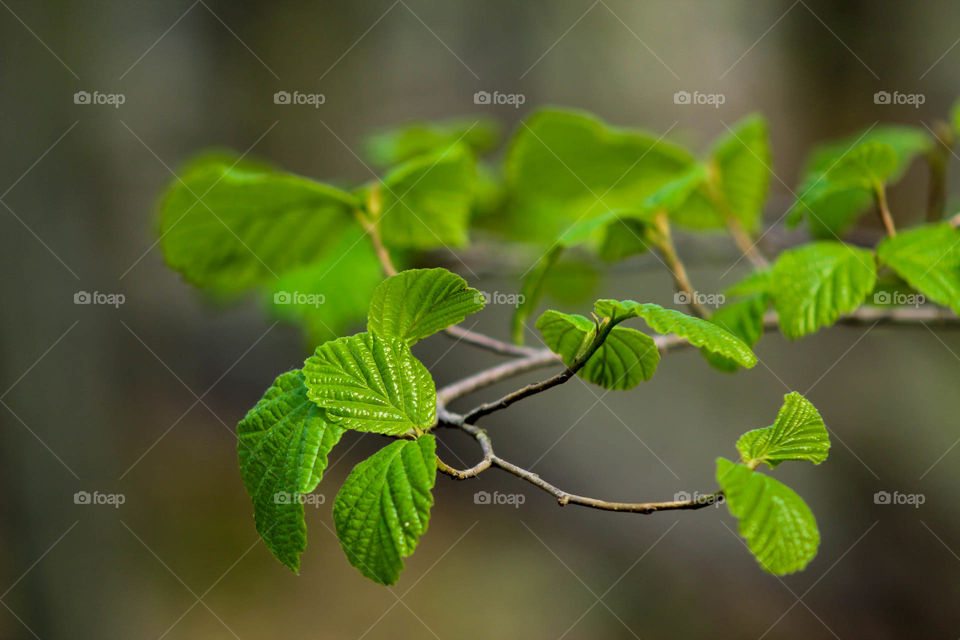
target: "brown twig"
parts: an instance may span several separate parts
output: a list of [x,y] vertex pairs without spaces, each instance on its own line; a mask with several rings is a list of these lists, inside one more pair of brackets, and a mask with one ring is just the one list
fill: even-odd
[[536,354],[539,350],[535,348],[520,345],[516,345],[498,340],[489,336],[454,325],[446,329],[444,333],[455,340],[465,342],[473,345],[501,355],[515,356],[520,357]]

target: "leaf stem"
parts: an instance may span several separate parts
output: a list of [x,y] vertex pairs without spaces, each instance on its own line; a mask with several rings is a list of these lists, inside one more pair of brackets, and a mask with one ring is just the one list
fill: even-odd
[[711,314],[699,303],[697,294],[690,281],[685,266],[679,256],[674,245],[669,223],[666,212],[662,210],[655,218],[655,225],[657,229],[657,246],[671,272],[676,290],[686,297],[686,305],[695,315],[701,318],[706,318]]
[[888,236],[892,237],[896,235],[896,231],[893,219],[889,209],[884,185],[880,182],[874,183],[874,189],[877,206],[880,217]]

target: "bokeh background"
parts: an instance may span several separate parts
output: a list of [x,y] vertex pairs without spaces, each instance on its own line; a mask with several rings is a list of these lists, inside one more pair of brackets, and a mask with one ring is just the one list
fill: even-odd
[[[789,206],[804,156],[812,145],[882,120],[932,126],[960,93],[960,5],[947,1],[754,2],[673,0],[286,2],[85,2],[4,0],[0,9],[0,142],[0,393],[0,637],[5,638],[420,638],[956,638],[960,631],[960,516],[954,489],[960,479],[956,389],[960,335],[939,329],[833,328],[794,344],[771,334],[757,348],[764,365],[732,376],[713,371],[692,351],[666,357],[656,378],[630,393],[608,393],[575,381],[488,419],[499,452],[573,491],[624,500],[670,498],[678,490],[712,490],[715,456],[732,456],[737,435],[770,422],[788,389],[807,393],[835,434],[831,458],[821,467],[785,467],[776,474],[805,497],[817,516],[823,540],[819,555],[804,573],[780,579],[762,573],[742,545],[726,509],[638,516],[565,508],[511,476],[494,471],[463,484],[439,477],[432,525],[395,589],[379,588],[349,567],[331,531],[330,503],[350,467],[380,444],[375,437],[345,437],[319,490],[328,502],[308,512],[309,542],[300,577],[288,572],[259,542],[237,468],[234,426],[279,372],[298,366],[309,349],[299,329],[267,319],[256,299],[229,308],[211,304],[166,267],[155,244],[154,205],[176,166],[199,148],[228,146],[313,177],[361,182],[372,176],[354,154],[366,132],[405,121],[481,113],[498,118],[508,132],[537,105],[554,104],[585,108],[616,124],[644,126],[700,147],[744,114],[760,110],[770,119],[775,173],[765,223],[775,225]],[[743,271],[731,242],[681,239],[680,247],[701,290],[719,290]],[[670,279],[647,257],[634,260],[602,282],[603,294],[671,303]],[[417,347],[440,384],[497,360],[439,336]],[[919,165],[893,191],[894,214],[901,223],[921,215],[927,175]],[[487,291],[515,292],[518,266],[486,260],[470,283]],[[324,93],[323,107],[274,105],[277,90]],[[722,107],[674,105],[677,90],[724,93]],[[473,105],[477,90],[524,94],[523,107]],[[74,504],[73,493],[84,490],[123,494],[119,508]],[[79,90],[124,94],[120,108],[73,104]],[[921,107],[874,105],[878,90],[924,94]],[[80,290],[124,294],[120,308],[73,304]],[[479,489],[524,495],[520,507],[474,504]],[[879,490],[923,494],[922,507],[874,504]],[[462,435],[442,433],[452,463],[478,454]],[[505,338],[509,309],[491,308],[477,327]]]

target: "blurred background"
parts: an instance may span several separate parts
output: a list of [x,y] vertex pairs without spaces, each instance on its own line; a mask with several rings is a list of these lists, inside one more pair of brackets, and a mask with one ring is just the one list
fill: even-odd
[[[735,375],[717,373],[694,350],[665,357],[657,377],[630,393],[608,392],[574,381],[489,418],[498,453],[575,492],[623,500],[670,499],[676,491],[712,491],[715,456],[733,457],[738,434],[771,422],[787,390],[806,392],[834,433],[831,457],[820,469],[801,464],[776,473],[811,504],[823,536],[819,554],[804,573],[780,579],[763,573],[745,550],[725,509],[640,516],[564,507],[511,476],[493,471],[461,484],[439,476],[431,527],[395,588],[378,587],[349,566],[332,532],[331,500],[351,467],[381,444],[375,437],[345,436],[318,491],[327,503],[307,512],[309,543],[298,577],[276,562],[259,541],[237,467],[234,427],[279,372],[299,366],[309,349],[297,327],[273,323],[253,299],[229,308],[212,304],[165,266],[156,244],[155,205],[174,168],[200,148],[229,147],[308,176],[356,183],[372,177],[355,153],[367,132],[407,121],[481,113],[499,119],[509,133],[531,110],[546,103],[589,109],[614,124],[641,126],[700,147],[746,113],[761,110],[770,120],[775,172],[765,224],[781,224],[810,146],[883,120],[931,127],[958,95],[960,6],[953,2],[607,0],[488,2],[403,0],[376,2],[81,2],[4,0],[0,9],[2,153],[0,160],[0,393],[0,638],[270,638],[296,634],[325,638],[956,638],[960,626],[960,515],[953,490],[960,478],[956,387],[960,334],[940,329],[832,328],[794,344],[772,334],[757,346],[763,365]],[[680,248],[701,291],[719,290],[744,272],[732,242],[680,239]],[[670,280],[648,255],[627,263],[602,282],[603,295],[672,303]],[[440,385],[497,360],[439,336],[417,346]],[[891,193],[897,221],[919,218],[926,188],[925,167],[915,166]],[[485,263],[473,285],[487,291],[514,292],[519,268]],[[471,464],[479,452],[462,434],[442,432],[449,462]],[[321,108],[273,104],[279,90],[324,93]],[[509,308],[484,311],[477,329],[506,338]],[[721,107],[673,104],[678,90],[723,93]],[[477,90],[523,94],[523,106],[473,104]],[[922,507],[874,504],[875,491],[923,494]],[[77,291],[124,294],[122,306],[74,305]],[[874,104],[875,91],[922,93],[921,106]],[[123,505],[75,505],[78,490],[123,495]],[[520,506],[474,504],[479,490],[523,495]],[[123,95],[120,106],[74,104],[77,91]]]

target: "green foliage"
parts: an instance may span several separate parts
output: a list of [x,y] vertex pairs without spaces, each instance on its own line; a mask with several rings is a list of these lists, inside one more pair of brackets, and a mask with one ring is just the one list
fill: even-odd
[[368,157],[376,164],[383,166],[395,165],[420,156],[443,152],[458,144],[464,144],[477,154],[488,152],[497,144],[500,136],[500,128],[497,122],[489,119],[480,118],[476,119],[460,119],[438,122],[423,122],[411,123],[392,129],[382,131],[368,137],[364,146]]
[[385,243],[393,247],[425,249],[440,247],[462,247],[468,243],[467,230],[476,187],[477,176],[474,158],[463,146],[455,146],[434,154],[419,156],[395,168],[384,179],[382,186],[377,187],[381,202],[378,220]]
[[511,144],[505,163],[506,183],[511,211],[510,222],[513,234],[526,240],[551,242],[572,224],[584,218],[600,216],[613,209],[638,209],[645,198],[693,164],[694,158],[683,149],[648,133],[614,128],[594,117],[580,112],[557,110],[546,110],[535,113],[522,124]]
[[[578,372],[581,377],[607,389],[628,390],[653,377],[659,361],[660,353],[653,339],[637,330],[615,326],[600,347]],[[582,315],[570,315],[551,310],[541,315],[536,324],[542,334],[545,344],[554,352],[560,355],[566,365],[570,366],[596,336],[596,325]]]
[[856,309],[873,289],[876,279],[875,259],[871,252],[840,243],[823,241],[809,244],[782,253],[773,267],[770,286],[773,293],[774,307],[778,314],[781,331],[787,338],[799,338],[832,324],[842,315]]
[[[731,303],[719,309],[709,317],[709,321],[723,328],[751,348],[756,344],[763,332],[764,322],[764,314],[769,303],[768,298],[764,293],[749,298]],[[732,372],[739,370],[741,366],[733,359],[713,352],[707,349],[700,349],[710,364],[721,371]]]
[[889,266],[911,286],[934,302],[950,307],[956,313],[960,313],[960,231],[948,224],[944,223],[915,228],[886,239],[880,243],[877,250],[879,259]]
[[753,115],[736,124],[728,133],[716,142],[710,154],[710,165],[716,175],[716,186],[723,211],[737,218],[742,226],[749,231],[755,230],[759,225],[771,178],[770,166],[772,161],[767,123],[760,115]]
[[483,294],[469,287],[464,279],[442,268],[407,270],[384,280],[376,289],[371,300],[368,321],[368,329],[382,336],[404,339],[410,346],[419,340],[460,322],[467,316],[484,308]]
[[883,142],[872,141],[859,144],[841,157],[826,171],[825,178],[828,182],[840,188],[861,187],[871,190],[876,185],[884,183],[897,169],[897,155],[893,147]]
[[808,506],[793,490],[771,477],[758,473],[743,465],[733,463],[721,457],[717,459],[716,479],[725,493],[725,501],[731,514],[739,519],[739,534],[746,539],[749,548],[763,569],[775,575],[783,575],[801,570],[815,557],[821,539],[815,519]]
[[327,462],[327,455],[343,434],[342,428],[325,420],[322,410],[308,399],[301,371],[291,371],[279,376],[256,405],[238,425],[238,450],[242,480],[253,501],[256,527],[265,544],[280,561],[296,573],[299,569],[299,557],[306,547],[306,528],[301,497],[313,491],[320,481]]
[[350,563],[371,580],[384,585],[395,584],[404,565],[403,558],[412,555],[420,538],[427,530],[433,499],[432,492],[436,476],[435,438],[427,433],[415,441],[399,440],[385,447],[355,467],[336,496],[333,511],[337,535]]
[[328,420],[346,428],[391,435],[402,435],[411,430],[426,430],[433,426],[436,419],[436,389],[432,378],[422,363],[414,357],[403,338],[380,336],[370,331],[326,343],[318,347],[315,354],[306,360],[303,370],[309,398],[325,410]]
[[160,212],[161,245],[168,264],[193,284],[221,295],[233,295],[273,279],[277,274],[315,262],[334,246],[340,235],[353,224],[353,212],[361,205],[354,197],[333,187],[290,174],[234,167],[216,160],[193,164],[168,191],[163,199]]
[[806,460],[818,465],[827,458],[830,445],[828,434],[823,421],[815,407],[799,393],[793,392],[786,395],[782,406],[773,425],[747,432],[737,441],[737,448],[746,464],[753,465],[763,462],[772,468],[784,461],[791,460]]
[[595,305],[595,312],[598,316],[611,318],[616,323],[634,317],[640,317],[656,332],[662,334],[675,334],[683,338],[693,345],[726,357],[746,368],[751,368],[756,364],[757,360],[751,349],[743,341],[717,325],[701,319],[690,316],[678,311],[664,308],[652,303],[640,303],[633,301],[599,300]]

